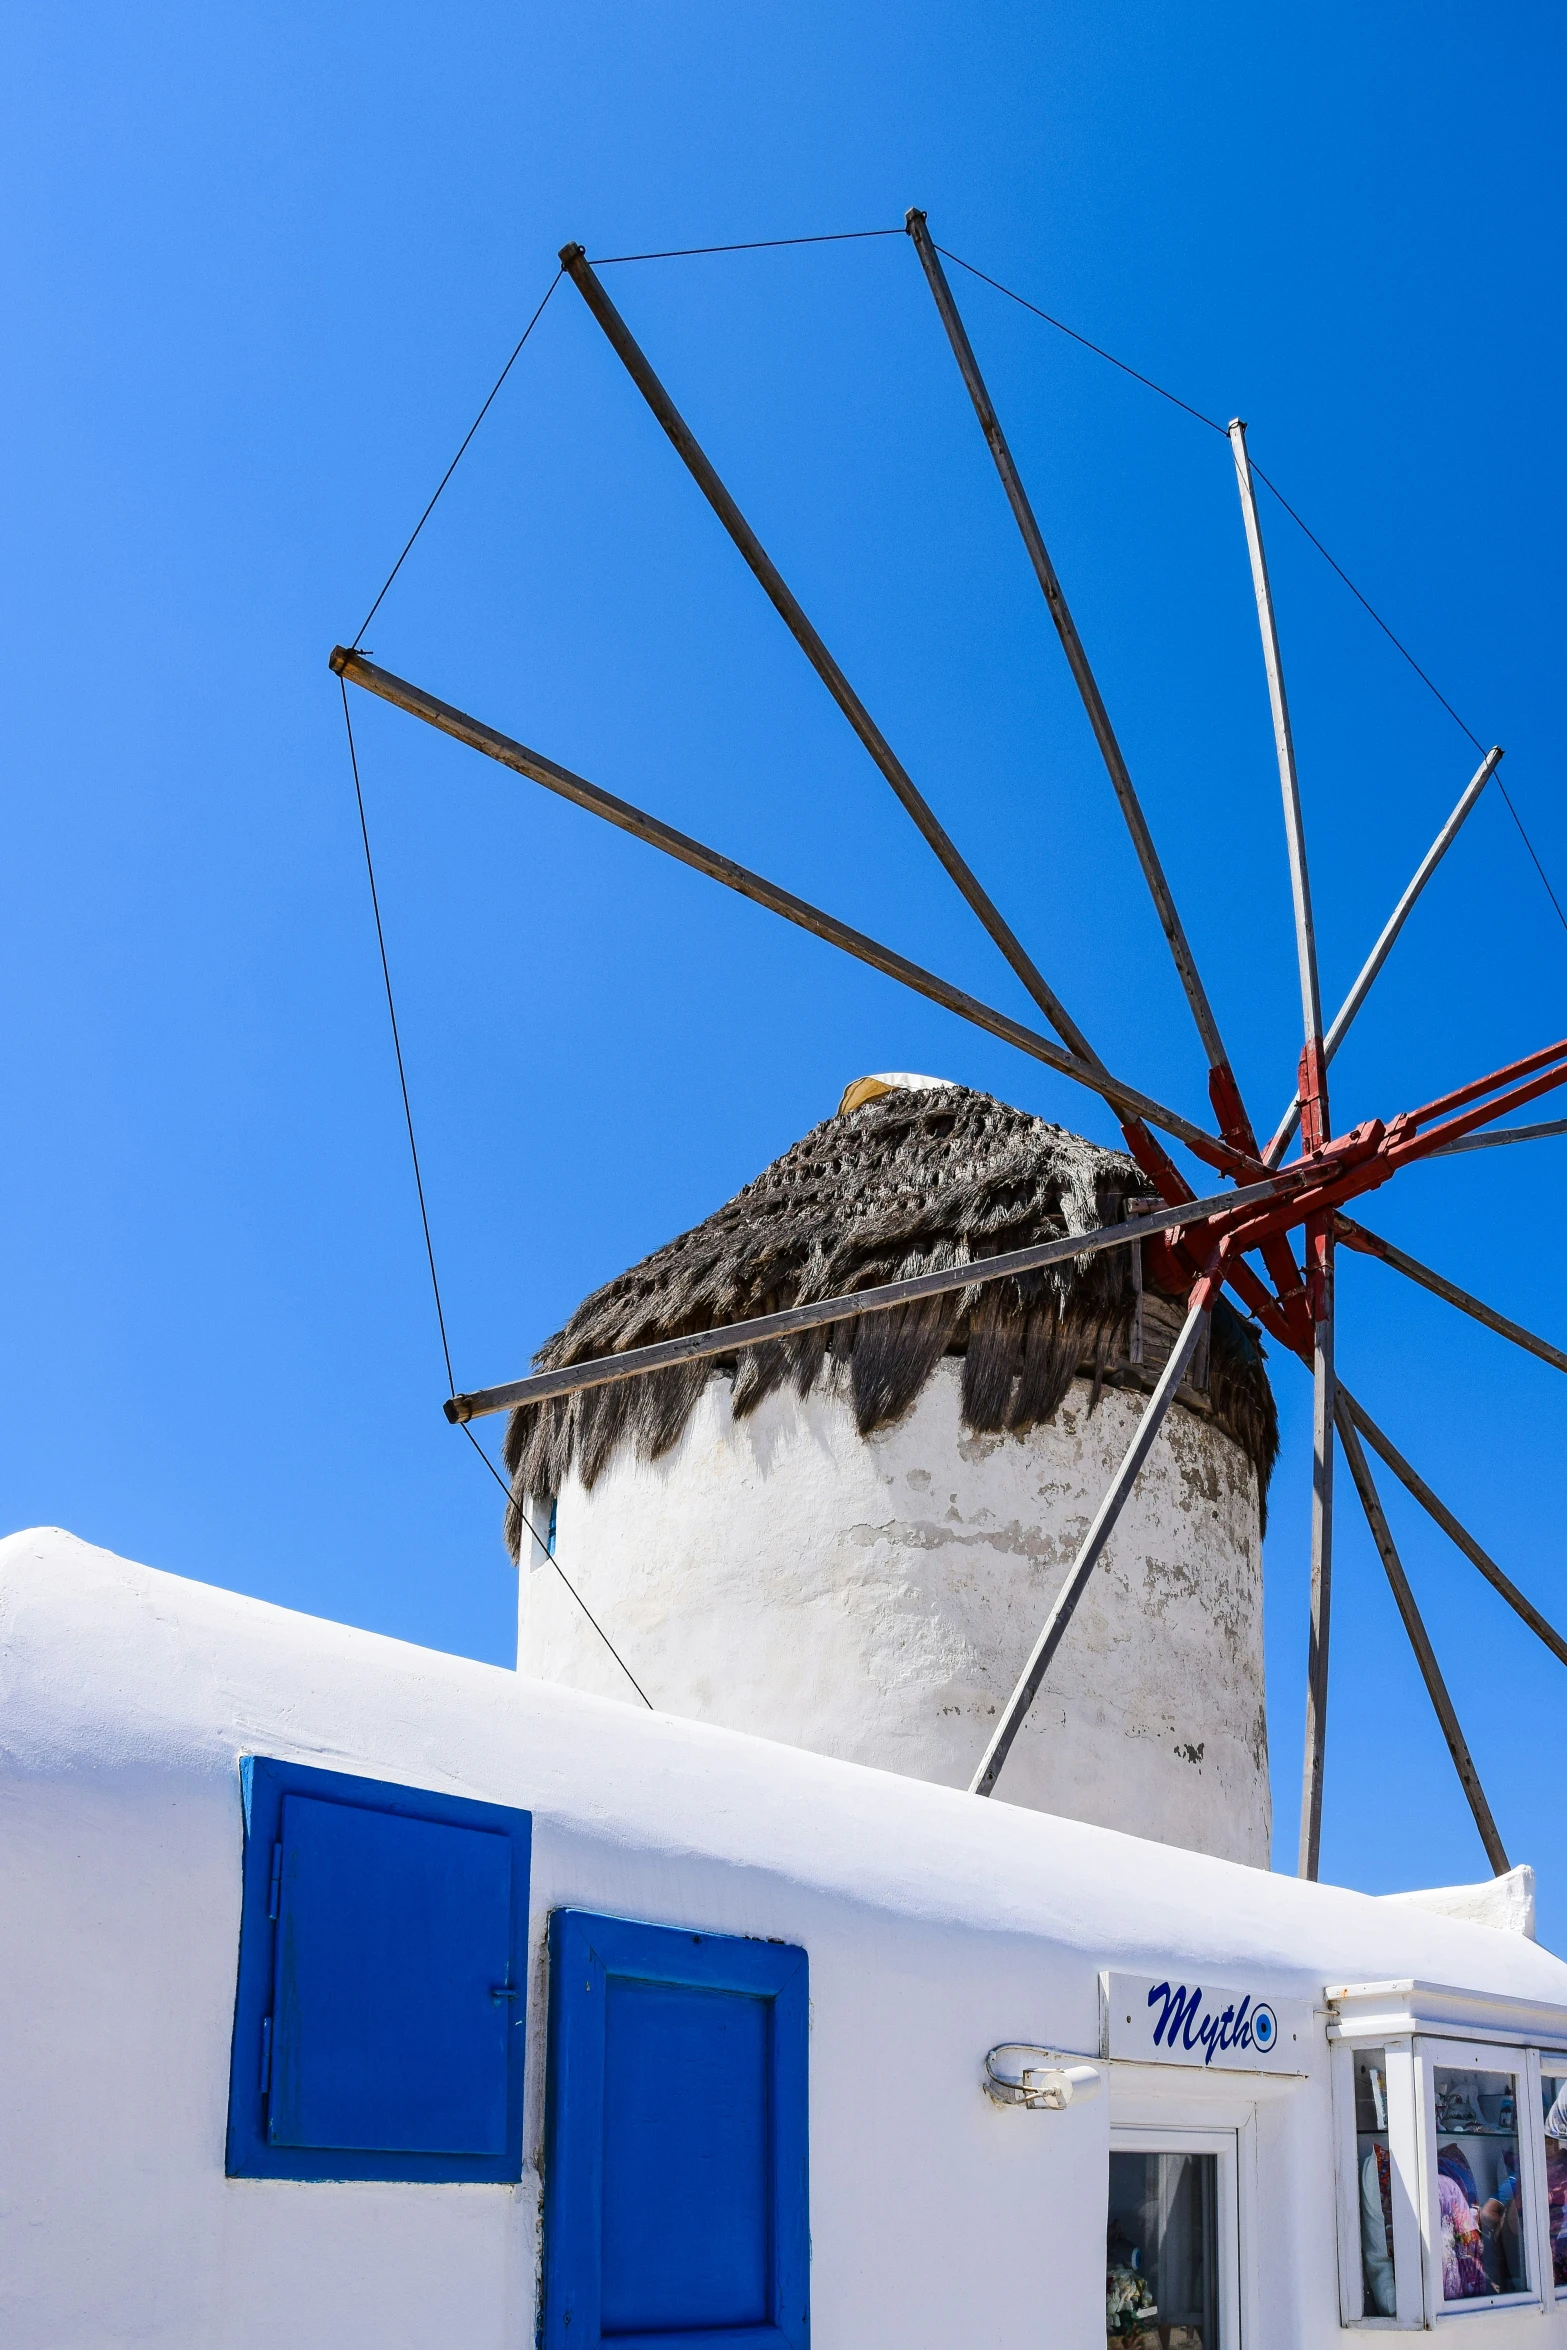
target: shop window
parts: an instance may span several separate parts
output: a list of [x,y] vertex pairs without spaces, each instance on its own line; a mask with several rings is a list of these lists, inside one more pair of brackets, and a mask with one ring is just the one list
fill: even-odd
[[1380,2329],[1424,2327],[1430,2287],[1421,2201],[1417,2073],[1414,2040],[1407,2039],[1364,2045],[1341,2039],[1333,2049],[1335,2117],[1339,2136],[1338,2224],[1341,2318],[1344,2325]]
[[1551,2280],[1559,2295],[1567,2285],[1567,2057],[1551,2055],[1542,2058],[1541,2097],[1544,2143],[1544,2192]]
[[728,2350],[803,2350],[808,2331],[807,2072],[807,1960],[801,1948],[562,1911],[551,1920],[549,2074],[546,2166],[544,2343],[547,2350],[640,2350],[721,2341]]
[[1106,2307],[1107,2342],[1120,2350],[1220,2350],[1219,2161],[1216,2153],[1116,2151],[1110,2153]]
[[247,1758],[242,1766],[245,1819],[241,1931],[226,2163],[230,2175],[308,2179],[507,2180],[520,2176],[525,1969],[531,1821],[525,1812],[263,1758]]
[[1470,2051],[1427,2042],[1428,2145],[1435,2160],[1430,2216],[1434,2306],[1448,2309],[1523,2297],[1531,2291],[1527,2184],[1521,2158],[1520,2118],[1522,2073],[1501,2067],[1502,2050]]
[[1388,2128],[1388,2068],[1385,2048],[1355,2049],[1353,2054],[1353,2082],[1355,2134],[1355,2184],[1358,2213],[1364,2313],[1367,2317],[1395,2318],[1398,2312],[1394,2248],[1392,2159]]

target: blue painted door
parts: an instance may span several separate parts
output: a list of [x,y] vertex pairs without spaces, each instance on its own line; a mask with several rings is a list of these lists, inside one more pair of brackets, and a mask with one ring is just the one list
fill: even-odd
[[549,2086],[546,2137],[543,2350],[809,2350],[808,1961],[800,1947],[560,1909],[551,1917]]
[[606,1986],[603,2163],[603,2250],[601,2321],[605,2335],[759,2326],[769,2318],[770,2234],[768,2051],[770,2000],[720,1990],[611,1978]]

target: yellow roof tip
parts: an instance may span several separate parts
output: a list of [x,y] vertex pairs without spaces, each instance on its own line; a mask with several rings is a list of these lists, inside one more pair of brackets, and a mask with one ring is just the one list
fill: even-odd
[[956,1082],[949,1079],[907,1072],[884,1072],[860,1077],[845,1088],[835,1115],[845,1115],[865,1103],[897,1090],[922,1091],[940,1089]]

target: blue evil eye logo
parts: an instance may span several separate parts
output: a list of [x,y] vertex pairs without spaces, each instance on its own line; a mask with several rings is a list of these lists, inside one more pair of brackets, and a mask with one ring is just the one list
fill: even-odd
[[1273,2010],[1266,2003],[1259,2003],[1253,2009],[1251,2019],[1252,2042],[1259,2051],[1266,2053],[1275,2046],[1277,2035],[1277,2022]]

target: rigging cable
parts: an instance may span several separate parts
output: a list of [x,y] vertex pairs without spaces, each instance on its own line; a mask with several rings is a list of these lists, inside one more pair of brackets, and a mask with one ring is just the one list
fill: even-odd
[[[527,1538],[539,1546],[624,1674],[649,1710],[656,1709],[575,1586],[567,1576],[554,1552],[544,1545],[529,1526]],[[515,1496],[509,1483],[464,1421],[462,1429],[487,1469],[506,1495],[509,1506],[515,1506]]]
[[984,282],[1039,318],[1223,437],[1228,438],[1226,427],[1091,340],[949,249],[937,244],[936,250],[957,266]]
[[[1261,468],[1253,462],[1252,470],[1370,616],[1478,752],[1484,755],[1485,746],[1360,590]],[[1567,916],[1499,771],[1492,776],[1563,928],[1567,930]]]
[[900,223],[897,227],[781,238],[611,256],[590,257],[590,266],[599,267],[639,261],[700,256],[850,241],[859,241],[906,234],[904,226]]
[[[1346,587],[1473,746],[1484,754],[1484,745],[1402,641],[1265,472],[1252,459],[1251,470]],[[1221,436],[1228,438],[1225,426],[948,248],[938,245],[936,249],[946,258]],[[1498,774],[1493,778],[1560,922],[1567,931],[1567,916],[1503,779]]]
[[405,1072],[371,852],[357,754],[345,681],[339,678],[357,806],[384,985],[428,1265],[450,1394],[456,1391]]
[[[354,734],[344,680],[340,677],[346,731],[384,986],[440,1341],[451,1394],[456,1391],[421,1171],[377,891]],[[551,1564],[644,1704],[653,1711],[652,1703],[552,1551],[546,1553]],[[511,1487],[464,1422],[463,1429],[478,1456],[506,1494],[509,1504],[515,1500]]]
[[542,315],[564,272],[559,268],[495,382],[388,576],[353,639],[352,649],[358,650],[364,635],[456,468]]

